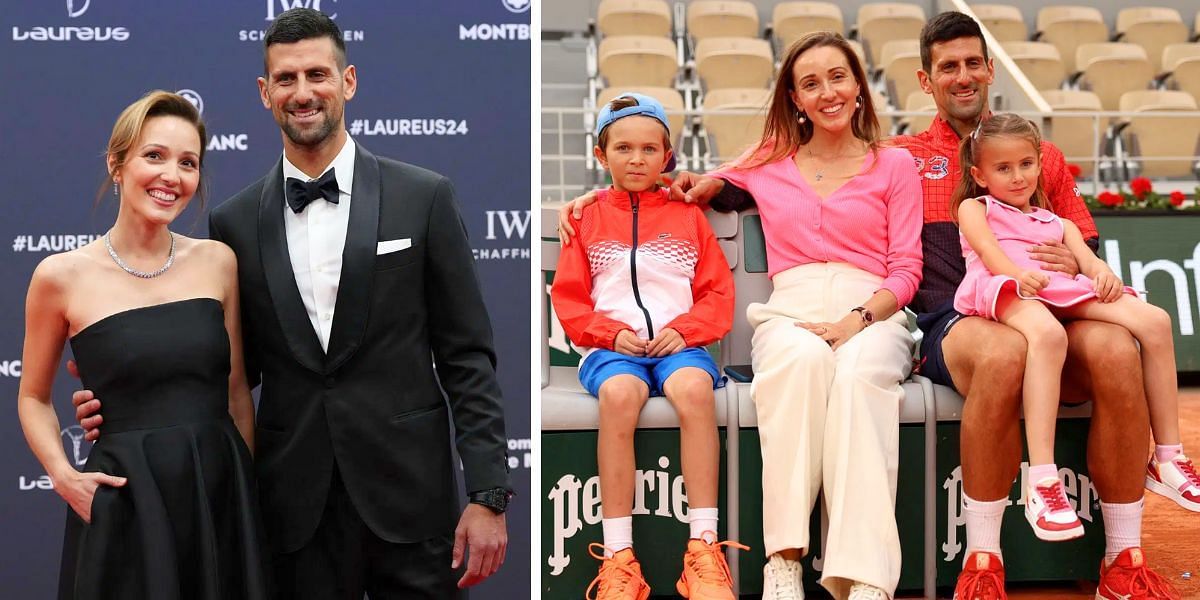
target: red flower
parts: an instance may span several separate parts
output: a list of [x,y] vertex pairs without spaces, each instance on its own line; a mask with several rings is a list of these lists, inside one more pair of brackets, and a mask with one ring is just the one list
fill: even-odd
[[1079,165],[1072,163],[1068,163],[1067,166],[1068,170],[1073,178],[1077,178],[1081,176],[1082,171]]
[[1182,191],[1176,190],[1170,193],[1169,197],[1170,203],[1174,206],[1178,207],[1182,205],[1186,198],[1185,194]]
[[1144,200],[1146,195],[1152,191],[1152,183],[1147,177],[1136,177],[1130,183],[1132,194],[1140,200]]
[[1104,191],[1099,193],[1096,199],[1100,203],[1105,206],[1112,207],[1121,206],[1124,202],[1124,197],[1120,194],[1107,191]]

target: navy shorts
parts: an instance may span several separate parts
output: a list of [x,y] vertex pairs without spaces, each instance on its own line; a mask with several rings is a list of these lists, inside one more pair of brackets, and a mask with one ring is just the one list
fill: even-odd
[[923,333],[920,350],[921,358],[918,370],[919,374],[928,378],[935,383],[949,387],[958,391],[955,387],[945,361],[942,348],[942,342],[951,329],[964,315],[955,310],[951,301],[930,312],[917,314],[917,326]]
[[607,350],[595,350],[586,357],[579,368],[579,378],[585,389],[594,396],[598,397],[601,385],[608,379],[616,375],[625,374],[634,375],[646,383],[652,396],[662,396],[662,384],[676,371],[685,367],[694,367],[704,369],[713,379],[715,388],[720,387],[723,382],[715,363],[707,351],[701,348],[686,348],[682,351],[663,357],[634,357]]

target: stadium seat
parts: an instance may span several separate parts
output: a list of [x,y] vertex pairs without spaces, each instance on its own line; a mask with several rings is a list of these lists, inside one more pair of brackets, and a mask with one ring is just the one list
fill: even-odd
[[[1096,154],[1096,149],[1103,147],[1105,134],[1108,127],[1109,117],[1100,117],[1098,125],[1093,118],[1083,117],[1060,117],[1050,116],[1047,138],[1061,150],[1069,163],[1073,163],[1079,166],[1084,177],[1093,177],[1095,170],[1095,161],[1090,158]],[[1054,111],[1080,112],[1087,111],[1102,111],[1101,100],[1092,91],[1049,89],[1041,91],[1043,97]],[[1099,140],[1097,140],[1096,128],[1099,128]]]
[[671,29],[671,8],[665,0],[601,0],[597,9],[597,25],[603,36],[636,35],[669,37]]
[[1087,6],[1047,6],[1039,11],[1037,19],[1037,31],[1034,40],[1050,42],[1057,47],[1068,72],[1074,72],[1083,68],[1076,64],[1076,49],[1080,44],[1104,42],[1108,39],[1108,30],[1102,15],[1098,9]]
[[1184,44],[1174,44],[1164,48],[1162,59],[1165,72],[1169,74],[1168,82],[1182,91],[1189,93],[1200,103],[1200,43],[1186,43]]
[[885,43],[881,51],[881,60],[880,65],[886,82],[889,96],[895,98],[908,98],[909,94],[920,89],[916,71],[921,70],[920,42],[915,38],[905,40],[893,40]]
[[1117,15],[1114,39],[1124,42],[1137,44],[1143,47],[1156,73],[1162,72],[1162,52],[1167,45],[1186,42],[1188,37],[1188,31],[1178,11],[1170,8],[1152,7],[1136,7],[1121,9]]
[[872,89],[870,93],[879,123],[882,136],[886,137],[890,135],[894,124],[892,116],[889,114],[891,110],[888,99],[877,90]]
[[1019,68],[1038,90],[1053,89],[1060,87],[1067,74],[1066,69],[1057,47],[1047,42],[1013,41],[1004,44],[1004,48]]
[[911,39],[918,39],[926,18],[924,9],[920,5],[903,3],[872,3],[863,5],[858,9],[856,27],[858,39],[862,42],[873,67],[878,69],[882,56],[882,48],[885,43],[892,40]]
[[864,48],[858,40],[847,40],[849,45],[852,47],[860,62],[860,64],[863,68],[864,72],[868,71],[869,67]]
[[694,0],[687,6],[687,22],[688,34],[697,41],[712,37],[759,37],[760,31],[757,7],[752,2],[741,0]]
[[806,33],[825,30],[844,33],[844,21],[841,9],[835,4],[827,2],[797,2],[782,2],[776,5],[773,11],[772,21],[774,34],[780,45],[780,50],[784,51]]
[[1143,48],[1135,44],[1117,42],[1083,43],[1077,48],[1075,61],[1082,75],[1082,79],[1100,98],[1105,110],[1117,110],[1122,93],[1146,88],[1156,74]]
[[774,66],[770,44],[767,40],[751,38],[729,37],[702,38],[695,46],[695,61],[697,73],[706,89],[769,87],[772,78]]
[[[703,113],[702,120],[709,144],[709,162],[714,165],[729,161],[738,157],[749,147],[761,139],[767,105],[771,92],[764,88],[727,88],[712,90],[706,93],[702,103]],[[744,111],[755,110],[757,114],[719,114],[722,109]]]
[[[1121,133],[1128,136],[1126,164],[1133,163],[1140,166],[1137,174],[1152,178],[1196,178],[1197,143],[1200,139],[1200,117],[1155,117],[1153,113],[1174,112],[1194,112],[1198,110],[1196,99],[1186,92],[1163,90],[1134,90],[1121,95],[1119,106],[1119,111],[1143,113],[1129,118]],[[1152,160],[1157,157],[1192,157],[1184,160]]]
[[997,4],[974,4],[969,6],[978,19],[992,34],[999,41],[1007,47],[1006,42],[1027,40],[1029,35],[1020,9],[1014,6]]
[[929,114],[924,114],[904,117],[901,122],[904,127],[904,134],[915,135],[929,128],[937,111],[936,104],[931,96],[918,89],[907,96],[904,107],[904,111],[919,111]]
[[652,97],[662,103],[667,112],[669,127],[672,134],[672,143],[677,155],[680,150],[681,137],[685,130],[685,106],[683,97],[680,91],[674,88],[663,87],[628,86],[626,87],[612,87],[602,90],[597,97],[595,106],[598,110],[620,94],[630,92],[643,94]]
[[671,86],[675,79],[678,69],[675,44],[669,38],[649,36],[615,36],[606,38],[600,42],[598,51],[599,71],[610,87],[633,86],[647,86],[664,87]]

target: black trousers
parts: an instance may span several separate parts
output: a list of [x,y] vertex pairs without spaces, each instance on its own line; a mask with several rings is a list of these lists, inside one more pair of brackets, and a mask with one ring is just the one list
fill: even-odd
[[335,466],[324,514],[312,538],[299,550],[273,557],[277,599],[283,600],[363,600],[364,592],[370,600],[466,600],[466,594],[455,586],[464,569],[451,570],[453,533],[413,543],[391,543],[376,536],[363,521],[355,507]]

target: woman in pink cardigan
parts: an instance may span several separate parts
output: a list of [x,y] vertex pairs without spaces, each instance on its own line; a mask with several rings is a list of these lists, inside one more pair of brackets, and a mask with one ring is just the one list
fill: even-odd
[[[762,453],[764,547],[769,558],[764,568],[764,599],[802,597],[800,559],[810,546],[809,517],[822,486],[829,522],[820,583],[836,598],[891,599],[899,578],[901,560],[899,538],[894,517],[901,383],[910,373],[913,343],[902,308],[912,299],[921,276],[921,190],[913,157],[904,149],[879,146],[880,131],[863,69],[851,47],[839,34],[818,31],[792,45],[778,74],[761,141],[736,161],[704,177],[683,173],[671,195],[727,211],[757,205],[764,227],[769,273],[775,289],[767,302],[749,305],[746,315],[752,326],[753,398],[756,405]],[[565,207],[560,216],[563,240],[570,240],[572,210],[588,201],[582,198]]]

